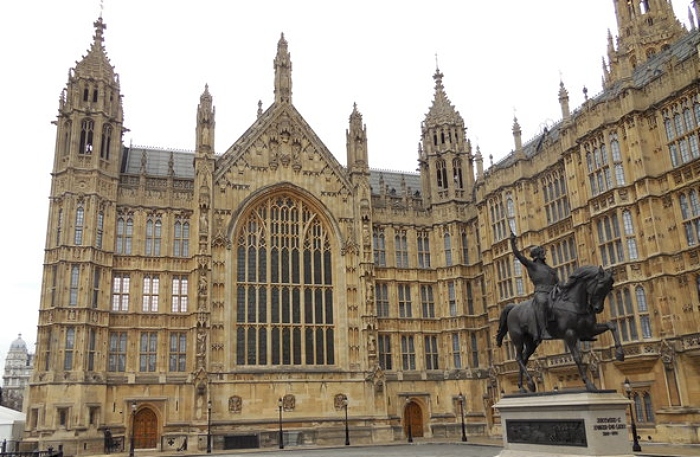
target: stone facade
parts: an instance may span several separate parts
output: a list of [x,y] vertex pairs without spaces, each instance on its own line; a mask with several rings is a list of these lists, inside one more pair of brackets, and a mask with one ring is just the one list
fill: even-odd
[[[441,71],[436,70],[434,99],[421,127],[418,174],[371,170],[365,126],[356,106],[349,116],[345,167],[329,152],[292,103],[292,66],[285,37],[280,38],[275,59],[274,101],[224,154],[215,154],[215,109],[207,87],[198,105],[195,152],[123,146],[120,140],[124,128],[119,78],[106,55],[101,17],[89,53],[72,69],[59,108],[36,359],[27,405],[26,447],[62,445],[68,455],[101,451],[106,427],[121,441],[133,431],[135,448],[205,447],[209,426],[215,450],[245,445],[276,446],[281,418],[287,443],[343,443],[345,398],[353,443],[403,439],[409,429],[413,436],[460,437],[459,393],[463,393],[468,434],[500,435],[500,419],[491,409],[503,393],[517,390],[517,367],[509,344],[497,349],[494,339],[502,306],[527,299],[533,290],[507,244],[512,229],[522,247],[543,245],[562,280],[578,265],[593,264],[615,269],[616,286],[600,319],[617,322],[628,360],[616,363],[609,335],[583,348],[590,373],[600,387],[620,390],[625,377],[631,381],[640,434],[654,440],[699,443],[700,357],[700,249],[700,148],[699,31],[683,29],[665,0],[615,0],[620,37],[610,39],[602,92],[571,112],[564,83],[560,86],[561,120],[524,145],[515,119],[513,153],[485,170],[479,149],[472,149],[463,119],[446,95]],[[580,388],[577,369],[559,342],[545,342],[530,365],[540,390]]]

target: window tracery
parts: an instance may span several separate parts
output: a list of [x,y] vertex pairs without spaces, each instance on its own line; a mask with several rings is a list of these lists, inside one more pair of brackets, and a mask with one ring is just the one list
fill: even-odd
[[237,234],[235,291],[236,297],[236,363],[242,365],[335,365],[333,271],[329,230],[314,208],[295,196],[285,193],[268,197],[256,205],[244,218]]

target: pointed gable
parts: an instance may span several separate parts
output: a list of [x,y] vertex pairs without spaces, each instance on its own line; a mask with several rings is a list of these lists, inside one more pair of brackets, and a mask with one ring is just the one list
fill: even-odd
[[274,61],[275,75],[274,93],[275,101],[268,109],[260,113],[253,124],[228,150],[217,159],[214,182],[220,186],[236,186],[236,175],[248,168],[257,170],[280,171],[277,175],[278,179],[290,180],[291,175],[282,171],[288,169],[306,176],[324,176],[327,182],[334,180],[340,184],[331,187],[332,191],[350,192],[352,187],[344,168],[331,153],[301,115],[291,103],[291,70],[292,66],[287,41],[282,34],[277,46],[277,53]]
[[294,172],[306,175],[335,175],[347,189],[351,188],[344,169],[292,104],[274,104],[260,115],[251,127],[223,154],[217,160],[214,182],[220,185],[232,184],[235,179],[231,178],[231,169],[236,170],[235,174],[249,168],[258,170],[267,169],[274,171],[280,168],[291,168]]

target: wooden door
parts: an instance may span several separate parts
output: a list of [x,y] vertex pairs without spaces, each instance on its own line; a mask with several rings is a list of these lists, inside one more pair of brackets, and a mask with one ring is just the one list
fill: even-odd
[[404,432],[407,437],[409,434],[409,423],[410,425],[410,435],[415,438],[424,436],[423,427],[423,416],[421,407],[416,402],[409,402],[404,411]]
[[143,408],[135,414],[133,427],[134,439],[134,449],[153,449],[157,448],[158,436],[158,427],[156,414],[150,408]]

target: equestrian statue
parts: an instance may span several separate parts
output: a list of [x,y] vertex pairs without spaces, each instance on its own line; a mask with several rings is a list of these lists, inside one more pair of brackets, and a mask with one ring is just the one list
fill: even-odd
[[[530,252],[531,260],[527,259],[516,247],[515,234],[511,233],[510,241],[514,255],[526,268],[535,289],[533,298],[517,304],[513,303],[506,305],[500,315],[496,345],[500,347],[506,334],[508,334],[515,349],[519,370],[518,386],[521,392],[535,392],[535,384],[526,367],[529,359],[543,340],[558,339],[565,342],[576,364],[587,391],[593,392],[598,390],[588,377],[582,359],[582,355],[578,345],[579,341],[595,341],[596,336],[608,331],[612,334],[616,350],[616,359],[620,361],[624,360],[624,354],[616,326],[613,322],[598,323],[596,318],[604,309],[605,299],[611,290],[614,281],[612,271],[590,265],[575,269],[566,283],[560,284],[555,270],[547,264],[545,250],[540,246],[533,247]],[[527,390],[523,385],[523,377],[527,382]]]

